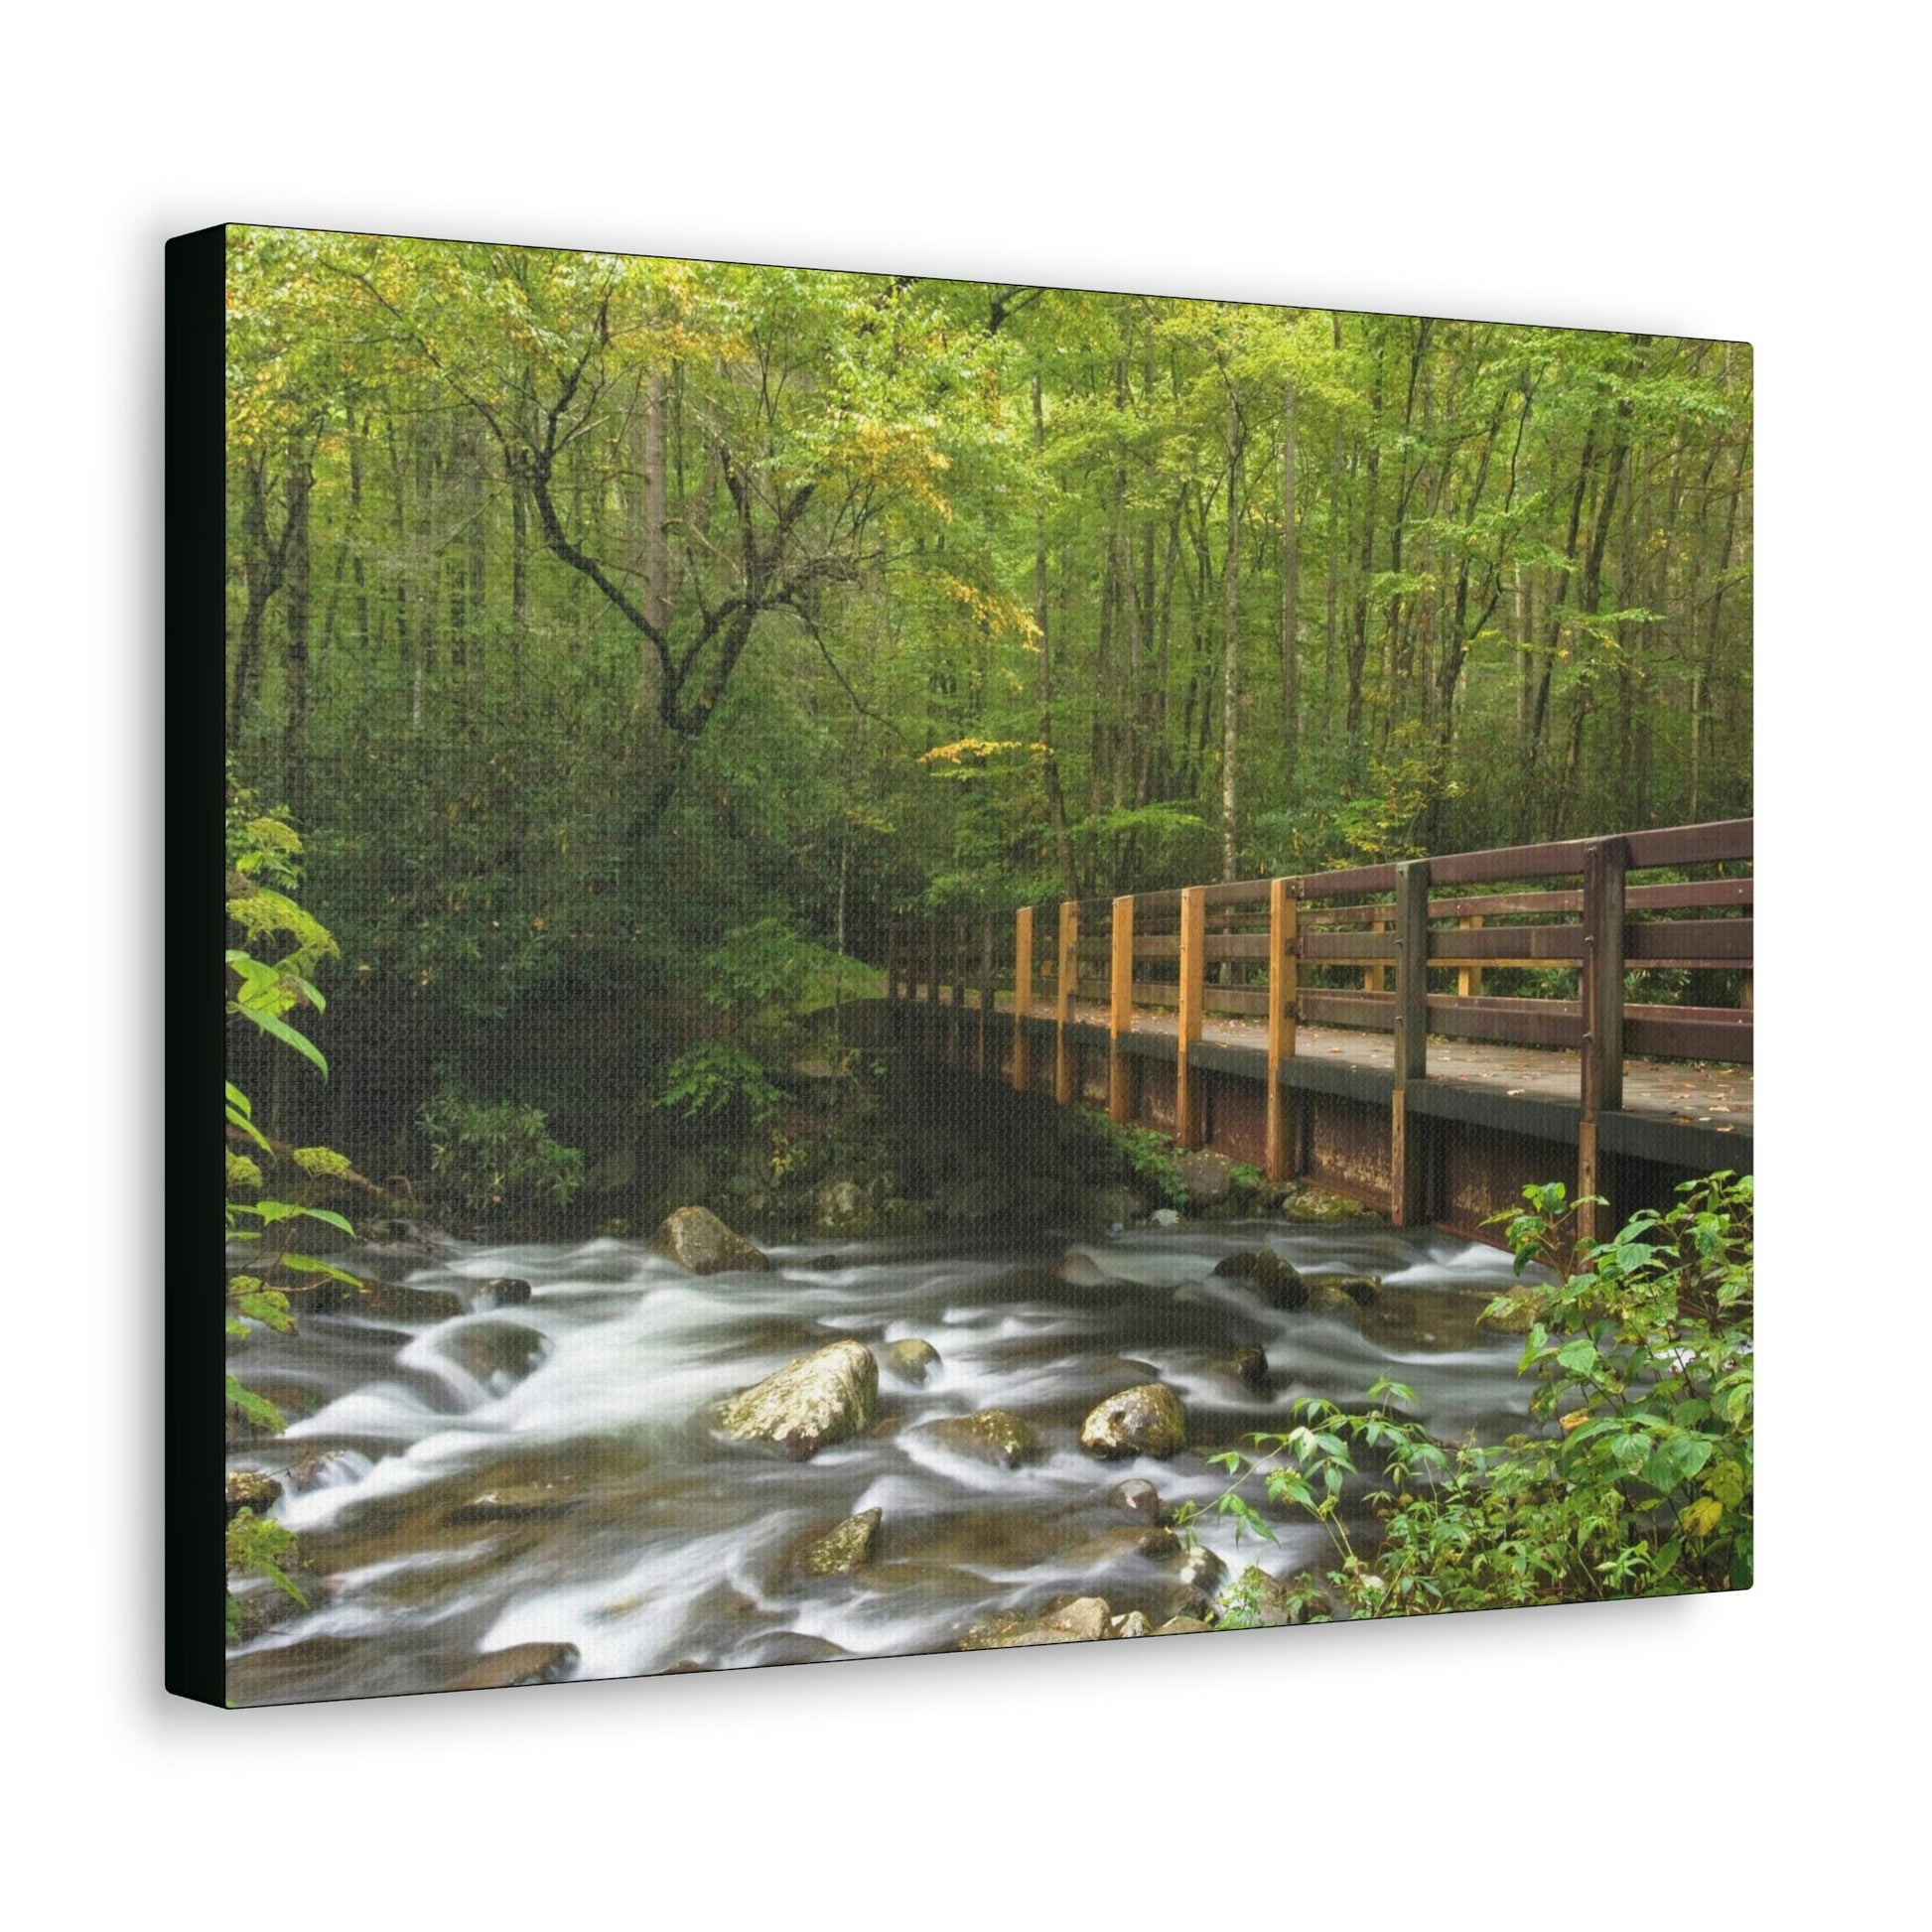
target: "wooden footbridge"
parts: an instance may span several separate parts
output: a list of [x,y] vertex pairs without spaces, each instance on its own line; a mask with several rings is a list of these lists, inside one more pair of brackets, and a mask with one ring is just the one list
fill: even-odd
[[1280,1180],[1303,1176],[1386,1209],[1398,1224],[1437,1224],[1473,1234],[1529,1182],[1563,1178],[1610,1205],[1582,1213],[1586,1234],[1604,1234],[1619,1213],[1666,1202],[1680,1177],[1752,1165],[1752,820],[1735,820],[1082,901],[895,923],[888,948],[889,1009],[899,1044],[956,1068],[1170,1133],[1181,1148],[1211,1147]]

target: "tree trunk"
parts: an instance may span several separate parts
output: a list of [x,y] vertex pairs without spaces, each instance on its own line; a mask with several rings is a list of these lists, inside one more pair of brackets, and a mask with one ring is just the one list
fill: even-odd
[[242,544],[245,605],[236,651],[228,714],[228,744],[232,747],[238,738],[242,716],[255,694],[260,674],[264,622],[270,602],[283,583],[288,553],[289,529],[286,519],[278,537],[271,540],[268,524],[268,485],[265,465],[257,458],[247,468],[243,487]]
[[307,449],[291,449],[287,486],[287,574],[285,682],[284,778],[286,801],[298,827],[307,824],[307,726],[309,703],[311,571],[310,515],[313,473]]
[[1292,381],[1286,389],[1284,413],[1283,523],[1283,623],[1282,646],[1283,718],[1285,754],[1285,796],[1292,801],[1296,789],[1299,738],[1299,539],[1297,509],[1297,392]]
[[1239,471],[1242,445],[1240,412],[1236,393],[1230,382],[1227,399],[1226,444],[1228,461],[1226,557],[1223,576],[1224,616],[1221,818],[1222,878],[1229,881],[1237,878],[1237,769],[1239,693],[1238,652]]
[[1384,345],[1378,342],[1371,397],[1371,413],[1364,476],[1358,578],[1354,600],[1352,629],[1347,651],[1347,701],[1345,721],[1347,775],[1351,784],[1359,775],[1363,702],[1362,686],[1366,659],[1369,589],[1373,567],[1380,453],[1379,426],[1382,403]]
[[[1042,779],[1061,877],[1063,897],[1076,900],[1080,896],[1063,790],[1053,740],[1053,672],[1044,513],[1036,512],[1034,589],[1035,619],[1037,634],[1036,691],[1039,718],[1037,736],[1042,763]],[[1035,457],[1043,451],[1043,414],[1040,377],[1036,372],[1032,380]]]
[[1694,821],[1702,814],[1706,793],[1706,764],[1709,755],[1708,711],[1718,656],[1723,603],[1734,545],[1748,441],[1740,441],[1736,455],[1710,615],[1694,682],[1691,789],[1691,813]]
[[[638,557],[644,615],[660,634],[668,631],[669,610],[666,540],[666,379],[661,370],[651,370],[645,380],[642,402],[640,464],[642,485],[639,504]],[[650,686],[657,658],[647,636],[639,634],[638,708],[645,715],[656,705]]]

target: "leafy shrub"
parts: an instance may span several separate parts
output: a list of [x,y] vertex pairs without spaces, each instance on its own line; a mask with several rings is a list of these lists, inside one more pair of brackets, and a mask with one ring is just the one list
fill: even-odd
[[430,1144],[432,1184],[476,1213],[526,1208],[545,1201],[566,1205],[584,1181],[582,1152],[561,1145],[551,1137],[543,1111],[512,1101],[479,1102],[447,1087],[422,1108],[418,1121]]
[[769,1121],[783,1104],[783,1096],[754,1055],[731,1040],[702,1041],[677,1057],[667,1066],[655,1105],[689,1119],[707,1119],[742,1105],[759,1125]]
[[[1498,1315],[1530,1310],[1521,1369],[1538,1381],[1530,1412],[1546,1433],[1449,1450],[1400,1414],[1413,1392],[1386,1380],[1370,1389],[1371,1410],[1352,1414],[1316,1397],[1297,1401],[1295,1429],[1253,1438],[1257,1450],[1216,1456],[1233,1480],[1212,1508],[1270,1541],[1274,1532],[1240,1490],[1258,1472],[1272,1501],[1305,1511],[1326,1526],[1338,1564],[1329,1579],[1356,1617],[1751,1587],[1753,1568],[1752,1180],[1722,1173],[1684,1184],[1669,1213],[1639,1212],[1610,1242],[1577,1247],[1559,1280],[1527,1283],[1490,1305]],[[1504,1216],[1520,1275],[1531,1262],[1565,1263],[1565,1229],[1574,1213],[1560,1184],[1525,1189],[1526,1208]],[[1383,1520],[1379,1549],[1358,1549],[1341,1510],[1365,1450],[1380,1463],[1367,1502]]]
[[1170,1139],[1153,1130],[1115,1122],[1107,1115],[1092,1109],[1080,1109],[1080,1119],[1102,1146],[1157,1196],[1160,1205],[1179,1207],[1187,1197]]
[[[307,976],[338,949],[330,932],[289,896],[300,884],[301,839],[283,812],[259,812],[252,794],[235,785],[229,766],[225,841],[229,918],[252,945],[278,935],[294,943],[279,961],[270,965],[243,949],[226,950],[228,1011],[304,1056],[327,1078],[328,1064],[320,1049],[285,1017],[303,1006],[322,1012],[325,1000]],[[285,1149],[273,1145],[255,1121],[249,1096],[232,1082],[225,1082],[225,1239],[250,1248],[250,1272],[236,1272],[226,1281],[224,1325],[230,1338],[246,1337],[252,1322],[286,1334],[295,1327],[289,1295],[276,1281],[321,1277],[347,1283],[355,1279],[330,1263],[292,1250],[288,1237],[304,1217],[352,1233],[345,1216],[314,1203],[313,1188],[323,1178],[358,1179],[346,1158],[329,1148]],[[227,1530],[226,1571],[264,1576],[300,1602],[305,1600],[285,1571],[297,1554],[295,1537],[279,1523],[243,1509]],[[287,1424],[278,1408],[227,1372],[223,1394],[229,1412],[251,1428],[279,1434]],[[280,1173],[286,1164],[298,1170],[292,1199],[270,1198],[268,1169]],[[231,1592],[225,1597],[228,1639],[238,1632],[238,1610]]]

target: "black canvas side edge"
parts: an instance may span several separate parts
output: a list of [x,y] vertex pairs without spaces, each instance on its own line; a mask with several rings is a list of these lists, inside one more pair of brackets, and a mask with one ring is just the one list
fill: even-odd
[[216,749],[223,679],[225,509],[225,226],[213,226],[167,241],[165,299],[165,617],[166,634],[165,1128],[165,1685],[175,1695],[224,1706],[224,1521],[217,1504],[224,1459],[217,1203],[223,1186],[212,1078],[224,1055],[224,1024],[214,963],[223,928],[223,765]]

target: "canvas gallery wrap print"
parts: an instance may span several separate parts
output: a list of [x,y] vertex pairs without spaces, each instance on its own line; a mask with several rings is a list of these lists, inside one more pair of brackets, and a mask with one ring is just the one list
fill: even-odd
[[1749,1587],[1752,1572],[1752,354],[1744,343],[361,234],[228,225],[171,243],[168,308],[170,875],[169,1682],[234,1706],[1259,1628]]

